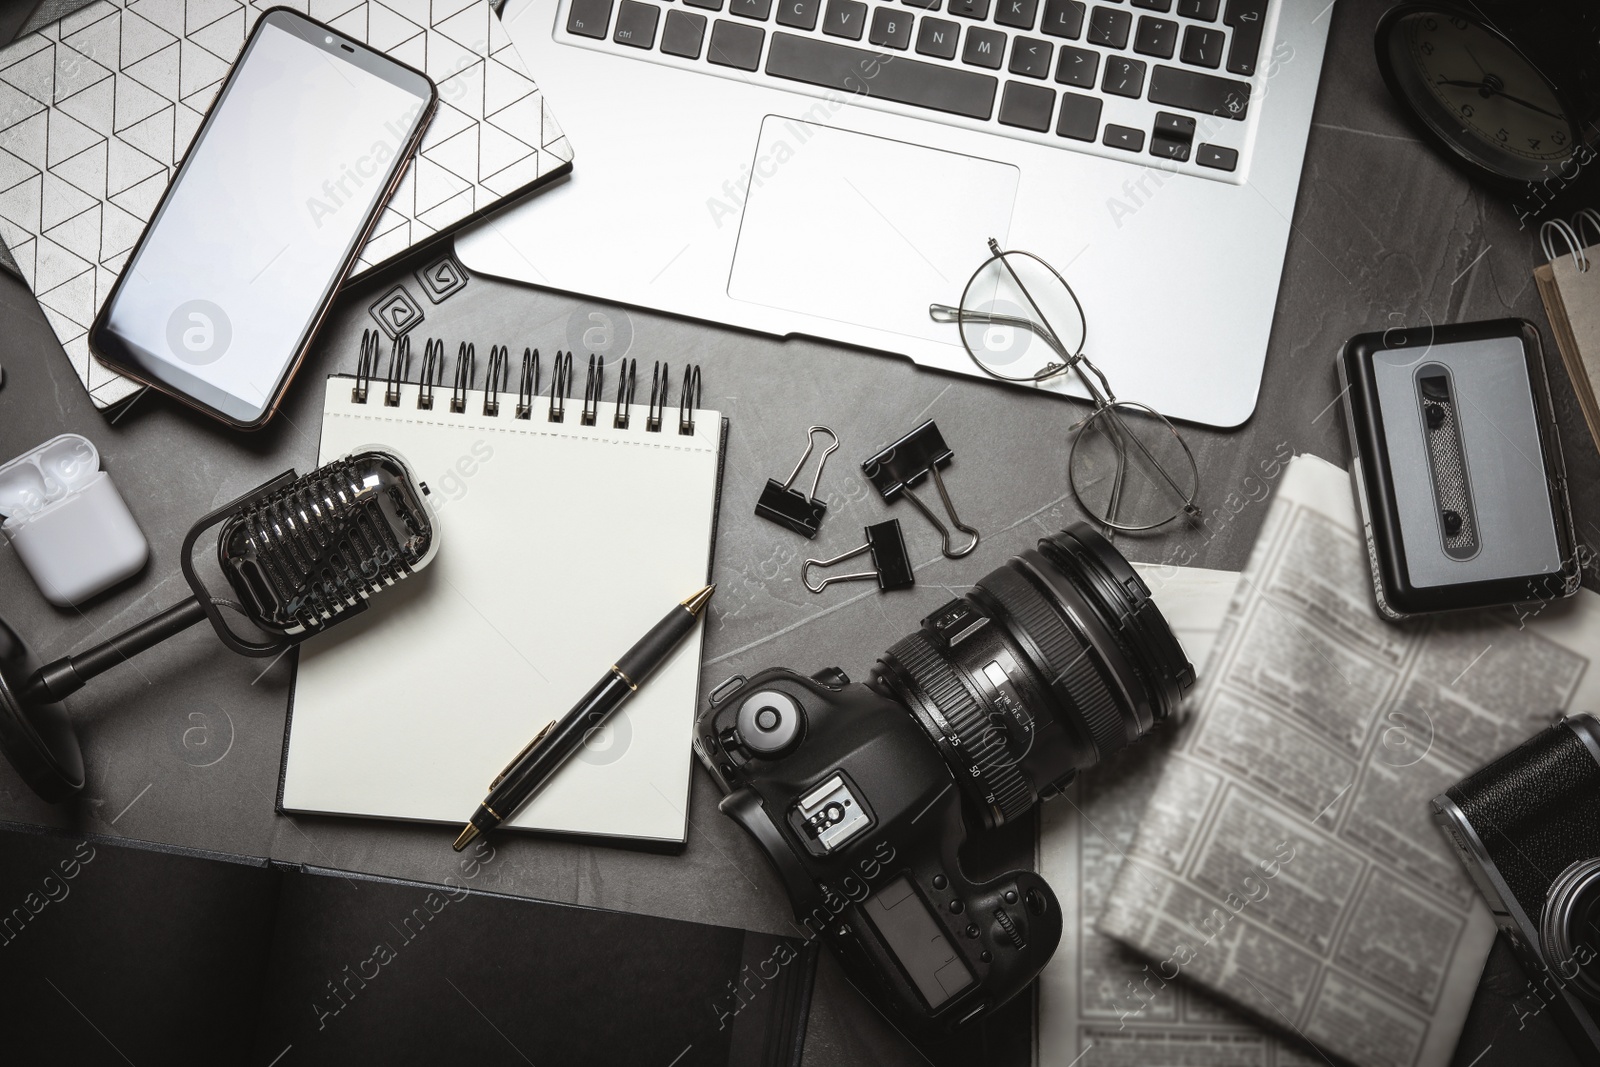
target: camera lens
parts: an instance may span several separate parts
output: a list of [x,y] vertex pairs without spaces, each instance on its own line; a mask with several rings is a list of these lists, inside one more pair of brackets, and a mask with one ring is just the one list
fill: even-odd
[[1024,814],[1041,797],[1062,789],[1077,774],[1136,740],[1170,715],[1194,682],[1195,672],[1143,583],[1123,556],[1093,528],[1082,522],[1038,543],[980,579],[972,592],[945,605],[879,658],[872,684],[905,704],[937,747],[975,810],[994,828]]
[[1600,856],[1574,862],[1551,883],[1541,918],[1541,946],[1547,966],[1590,1002],[1600,1004]]

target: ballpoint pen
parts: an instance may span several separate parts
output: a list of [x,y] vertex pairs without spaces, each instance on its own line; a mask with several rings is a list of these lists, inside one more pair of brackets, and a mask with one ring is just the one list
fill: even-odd
[[512,816],[581,746],[591,730],[599,727],[651,674],[693,628],[716,586],[704,587],[678,605],[627,651],[565,716],[546,725],[489,785],[488,794],[454,843],[454,850],[460,851],[476,838]]

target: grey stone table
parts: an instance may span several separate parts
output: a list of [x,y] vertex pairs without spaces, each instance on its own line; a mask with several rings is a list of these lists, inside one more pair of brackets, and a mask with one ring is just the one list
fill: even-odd
[[[914,368],[898,358],[801,340],[783,341],[477,278],[443,304],[429,305],[416,335],[475,341],[481,360],[491,343],[563,348],[574,330],[609,327],[608,354],[702,365],[706,406],[724,410],[732,425],[702,686],[770,665],[866,671],[873,657],[944,600],[1019,549],[1076,518],[1064,471],[1069,428],[1083,410],[1068,402]],[[1247,484],[1261,462],[1287,448],[1346,463],[1332,357],[1349,334],[1369,329],[1517,315],[1545,324],[1531,276],[1538,245],[1502,205],[1470,187],[1412,136],[1383,90],[1371,59],[1376,0],[1347,0],[1328,13],[1334,21],[1258,411],[1235,432],[1189,431],[1203,474],[1204,526],[1122,545],[1133,558],[1155,560],[1182,549],[1199,566],[1242,568],[1264,513]],[[273,813],[292,661],[264,662],[228,655],[202,626],[106,675],[71,701],[88,757],[88,787],[80,801],[58,808],[38,802],[8,767],[0,767],[0,818],[424,880],[440,880],[455,869],[449,829]],[[421,293],[407,269],[348,291],[278,418],[256,435],[232,434],[148,392],[112,420],[94,411],[27,289],[9,277],[0,281],[5,328],[0,334],[0,457],[69,429],[94,440],[152,545],[152,561],[141,576],[77,612],[46,606],[12,552],[0,551],[5,616],[47,659],[82,647],[183,597],[177,557],[182,536],[198,516],[288,467],[314,467],[322,376],[352,369],[370,306],[397,281]],[[788,907],[758,850],[717,809],[711,781],[696,772],[687,849],[675,856],[501,834],[488,888],[509,893],[775,931],[787,929]],[[862,526],[887,514],[859,476],[858,461],[926,417],[934,417],[957,453],[947,481],[957,505],[985,534],[980,549],[961,562],[942,559],[933,530],[900,505],[919,580],[914,590],[886,596],[864,586],[835,587],[819,598],[800,588],[797,564],[811,550],[824,558],[859,543]],[[919,1057],[850,991],[831,959],[821,963],[804,1062],[817,1065],[920,1063]],[[809,545],[750,514],[765,478],[788,473],[813,422],[834,427],[844,444],[823,482],[833,509],[818,541]],[[1460,1051],[1459,1063],[1561,1062],[1533,1027],[1521,1032],[1502,997],[1517,981],[1497,955]],[[1600,543],[1600,461],[1551,347],[1549,353],[1582,539]],[[1114,379],[1116,353],[1099,356]]]

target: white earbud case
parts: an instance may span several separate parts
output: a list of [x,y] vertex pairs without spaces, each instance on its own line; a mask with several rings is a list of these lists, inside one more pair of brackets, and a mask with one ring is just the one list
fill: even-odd
[[78,434],[62,434],[0,466],[0,526],[47,600],[61,607],[79,603],[136,573],[146,563],[148,544],[108,473],[101,470],[99,453],[88,439]]

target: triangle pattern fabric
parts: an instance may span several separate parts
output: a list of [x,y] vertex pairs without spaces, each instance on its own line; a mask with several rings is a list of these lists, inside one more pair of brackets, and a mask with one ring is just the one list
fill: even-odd
[[358,258],[353,274],[360,275],[534,185],[572,161],[569,145],[487,0],[102,0],[0,50],[0,231],[84,386],[99,408],[119,403],[142,388],[110,372],[89,355],[86,332],[166,190],[177,159],[185,152],[261,12],[277,6],[296,9],[429,74],[440,88],[440,107],[423,139],[420,156],[406,171]]

